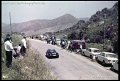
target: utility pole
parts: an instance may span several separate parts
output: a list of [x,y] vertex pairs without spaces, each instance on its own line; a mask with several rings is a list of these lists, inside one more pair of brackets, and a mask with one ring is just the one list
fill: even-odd
[[10,24],[11,34],[12,36],[12,30],[11,19],[11,13],[9,12]]
[[11,18],[11,13],[9,12],[10,23],[10,27],[11,31],[10,30],[11,40],[12,42],[12,29]]
[[103,32],[103,52],[105,48],[105,26],[106,14],[104,14],[104,21]]

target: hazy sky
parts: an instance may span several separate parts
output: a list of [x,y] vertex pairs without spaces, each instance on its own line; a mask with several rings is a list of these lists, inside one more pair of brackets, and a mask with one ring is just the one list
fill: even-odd
[[65,14],[70,14],[77,18],[92,17],[90,16],[96,13],[96,11],[100,10],[100,12],[103,8],[107,7],[105,8],[110,8],[118,1],[38,1],[40,2],[36,1],[2,1],[2,22],[5,23],[9,23],[9,12],[11,12],[11,15],[12,23],[16,23],[23,22],[36,19],[52,19],[56,18]]

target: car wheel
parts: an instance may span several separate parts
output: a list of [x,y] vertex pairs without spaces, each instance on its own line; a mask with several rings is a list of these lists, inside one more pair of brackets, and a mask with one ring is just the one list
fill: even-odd
[[110,68],[113,72],[114,71],[114,67],[113,66]]
[[83,51],[82,54],[83,55],[85,56],[85,53]]
[[103,59],[103,64],[105,67],[106,64],[104,60]]
[[93,59],[92,55],[90,55],[90,58]]
[[98,61],[98,57],[96,57],[96,61]]

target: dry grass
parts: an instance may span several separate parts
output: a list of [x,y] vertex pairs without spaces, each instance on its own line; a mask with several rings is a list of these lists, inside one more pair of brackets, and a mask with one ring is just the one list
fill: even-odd
[[20,61],[18,62],[20,63],[18,67],[20,68],[20,71],[23,76],[22,77],[23,80],[52,80],[57,79],[53,77],[45,64],[44,60],[41,58],[39,54],[36,53],[38,52],[33,52],[31,48],[28,52],[28,53],[27,57],[26,57]]
[[[12,68],[7,68],[5,65],[5,63],[2,63],[2,80],[56,80],[57,78],[53,75],[51,73],[49,69],[45,63],[44,60],[37,51],[33,51],[32,49],[28,48],[27,51],[26,56],[22,59],[16,59],[13,61],[13,65]],[[28,46],[30,47],[30,43]],[[28,42],[29,44],[29,41]]]
[[[4,72],[3,70],[3,75],[2,79],[7,80],[53,80],[58,79],[54,77],[56,76],[51,75],[51,73],[48,68],[45,64],[44,60],[40,57],[40,55],[34,52],[30,49],[30,50],[27,51],[27,56],[22,59],[18,59],[13,62],[13,67],[10,69],[5,67],[5,64],[4,67],[6,68],[3,68]],[[4,76],[7,76],[7,78],[4,78]],[[5,72],[6,70],[7,72],[7,73]]]

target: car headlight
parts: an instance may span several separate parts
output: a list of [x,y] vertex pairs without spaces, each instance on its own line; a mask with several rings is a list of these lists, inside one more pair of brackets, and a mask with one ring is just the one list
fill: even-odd
[[111,61],[114,62],[115,62],[115,60]]
[[109,64],[111,61],[112,60],[108,60]]

